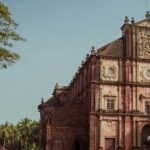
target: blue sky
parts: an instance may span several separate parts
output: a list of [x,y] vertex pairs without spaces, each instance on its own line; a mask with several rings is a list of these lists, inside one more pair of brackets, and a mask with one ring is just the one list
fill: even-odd
[[146,0],[3,0],[10,10],[14,19],[19,23],[19,29],[16,31],[26,38],[27,42],[20,42],[14,43],[14,50],[18,52],[21,56],[21,59],[14,65],[5,70],[0,70],[0,123],[7,121],[14,123],[25,117],[37,120],[39,119],[39,113],[37,109],[42,97],[46,100],[50,97],[54,87],[57,81],[61,85],[66,85],[69,83],[78,67],[84,59],[87,53],[90,53],[91,47],[94,46],[98,48],[120,37],[121,36],[121,32],[120,28],[123,24],[125,16],[135,17],[135,21],[137,21],[145,18],[145,12],[150,7],[146,5]]

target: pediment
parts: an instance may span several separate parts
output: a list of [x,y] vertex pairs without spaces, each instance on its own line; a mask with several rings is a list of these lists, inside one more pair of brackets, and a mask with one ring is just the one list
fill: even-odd
[[134,24],[135,26],[144,27],[150,27],[150,18],[146,19],[145,19]]

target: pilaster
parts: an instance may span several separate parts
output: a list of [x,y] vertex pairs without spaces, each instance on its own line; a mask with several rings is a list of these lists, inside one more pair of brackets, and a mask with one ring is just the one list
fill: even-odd
[[52,149],[51,143],[52,137],[51,133],[52,134],[51,124],[49,120],[48,119],[47,126],[46,139],[46,150],[52,150],[51,147]]
[[89,132],[90,137],[89,141],[90,139],[89,143],[90,141],[89,146],[89,150],[96,150],[96,140],[97,136],[96,138],[97,133],[96,135],[97,128],[96,123],[97,123],[96,119],[97,121],[96,117],[97,116],[95,116],[91,114],[90,113],[89,120],[89,125],[90,129],[89,127],[90,132],[89,130],[90,134]]
[[120,116],[119,115],[118,122],[118,144],[120,148],[122,144],[122,120]]

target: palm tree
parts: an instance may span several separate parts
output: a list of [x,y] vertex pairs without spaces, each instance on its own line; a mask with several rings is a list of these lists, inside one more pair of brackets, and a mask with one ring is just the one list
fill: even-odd
[[32,124],[32,133],[31,137],[32,141],[31,139],[32,143],[38,143],[39,135],[39,125],[40,127],[39,121],[33,121]]
[[10,142],[11,140],[10,144],[14,146],[16,149],[20,149],[20,145],[21,135],[17,127],[13,125],[11,127],[11,132],[9,138],[10,136]]
[[11,150],[38,150],[38,138],[39,122],[35,121],[30,120],[32,119],[24,118],[16,125],[11,124],[7,122],[4,124],[0,125],[0,145],[6,146]]
[[9,139],[11,131],[11,126],[7,121],[5,124],[0,126],[0,135],[3,140],[3,146],[4,146],[10,142]]
[[32,129],[33,131],[32,126],[32,120],[27,118],[25,118],[21,120],[18,124],[19,125],[17,125],[21,135],[21,143],[23,147],[24,148],[26,149],[24,150],[28,150],[29,148],[30,138],[32,134]]
[[38,147],[36,143],[34,143],[30,145],[29,150],[38,150]]

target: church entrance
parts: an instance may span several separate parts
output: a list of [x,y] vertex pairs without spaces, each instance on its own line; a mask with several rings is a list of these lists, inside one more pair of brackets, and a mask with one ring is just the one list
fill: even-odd
[[115,150],[115,138],[105,138],[105,150]]
[[80,141],[76,140],[75,142],[74,140],[73,150],[81,150],[81,148]]
[[141,133],[141,145],[144,149],[145,150],[150,150],[150,124],[148,124],[144,126]]

